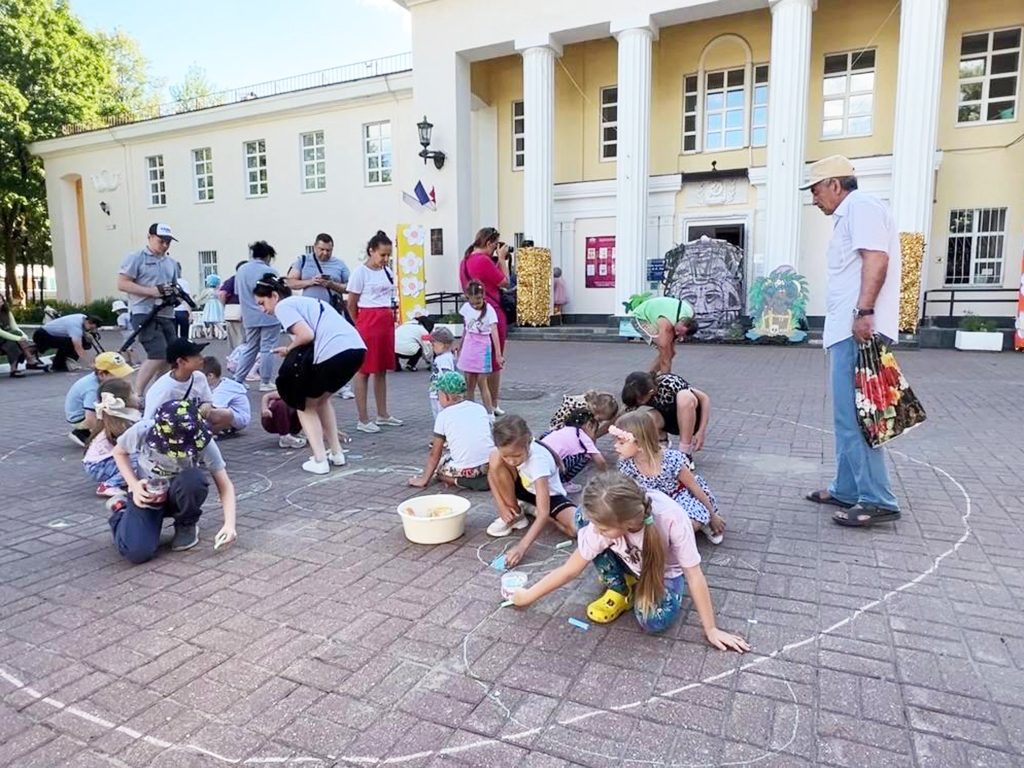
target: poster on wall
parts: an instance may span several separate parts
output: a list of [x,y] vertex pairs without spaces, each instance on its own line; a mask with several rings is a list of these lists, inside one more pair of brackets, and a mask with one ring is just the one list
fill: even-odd
[[615,288],[615,236],[586,237],[585,276],[585,288]]
[[425,271],[424,256],[427,233],[422,225],[400,224],[397,227],[397,270],[400,307],[400,322],[405,322],[427,314],[425,303]]

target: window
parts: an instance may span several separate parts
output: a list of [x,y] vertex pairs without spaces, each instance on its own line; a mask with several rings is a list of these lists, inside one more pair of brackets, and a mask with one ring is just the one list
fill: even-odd
[[206,279],[209,275],[218,273],[217,260],[217,252],[213,250],[198,251],[199,259],[200,284],[205,284]]
[[265,140],[260,140],[245,142],[244,146],[245,152],[247,180],[247,197],[267,196],[268,192],[268,181],[266,147]]
[[512,134],[513,144],[512,157],[513,159],[512,164],[513,170],[522,170],[525,166],[525,131],[524,102],[520,100],[512,102]]
[[162,154],[146,157],[148,187],[149,191],[149,207],[154,207],[165,206],[167,202],[166,193],[164,162]]
[[443,239],[443,228],[432,228],[430,231],[430,255],[443,255],[444,250]]
[[369,186],[377,185],[390,184],[392,180],[392,156],[390,122],[386,121],[364,125],[365,184]]
[[728,70],[705,73],[705,118],[704,149],[709,151],[740,148],[746,145],[744,134],[746,117],[745,68],[737,68]]
[[212,156],[212,151],[209,147],[192,151],[195,187],[195,202],[210,202],[214,200],[214,190]]
[[1003,251],[1007,208],[986,209],[963,209],[951,211],[950,218],[945,281],[947,285],[1000,285],[1002,281]]
[[603,161],[615,160],[617,156],[617,85],[601,89],[601,125],[600,158]]
[[324,135],[322,131],[301,134],[302,167],[302,188],[304,192],[325,190],[327,185],[326,180],[325,148]]
[[822,139],[872,135],[873,90],[875,75],[875,50],[863,50],[854,52],[826,55],[824,63]]
[[754,66],[754,84],[753,88],[750,133],[750,142],[752,146],[766,146],[767,133],[769,66],[765,64]]
[[962,36],[959,67],[959,94],[957,124],[981,124],[1006,120],[1012,120],[1016,117],[1021,53],[1021,28],[1010,29],[966,35]]
[[306,245],[304,248],[304,254],[307,256],[312,256],[314,253],[314,246],[312,245]]

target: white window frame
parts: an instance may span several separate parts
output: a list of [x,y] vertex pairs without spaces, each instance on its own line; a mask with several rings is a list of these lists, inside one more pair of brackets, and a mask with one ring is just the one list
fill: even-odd
[[[514,100],[511,105],[512,135],[512,171],[522,171],[525,167],[525,108],[523,100]],[[518,144],[521,140],[523,145],[523,150],[518,149]],[[519,114],[516,113],[518,108]]]
[[167,203],[164,157],[162,154],[145,157],[146,165],[148,200],[148,208],[166,207]]
[[[746,148],[749,144],[749,129],[750,83],[752,69],[748,64],[736,67],[707,71],[703,73],[702,91],[699,103],[701,110],[700,137],[703,150],[707,152],[728,152]],[[706,105],[711,93],[707,83],[710,76],[723,74],[723,87],[714,89],[714,93],[720,92],[723,98],[722,109],[710,110]],[[710,119],[713,114],[721,114],[722,126],[713,132],[721,134],[722,145],[714,148],[709,147],[707,139],[710,132]],[[740,107],[728,107],[729,92],[741,91],[743,103]],[[726,146],[726,134],[738,130],[741,135],[739,146]],[[727,127],[727,117],[729,112],[741,111],[739,126]],[[737,71],[743,73],[743,82],[741,86],[730,86],[728,82],[730,74]]]
[[[955,124],[957,128],[997,124],[1009,124],[1017,122],[1020,117],[1020,100],[1022,65],[1024,57],[1024,27],[1017,26],[962,34],[960,38],[961,50],[964,38],[986,34],[988,39],[986,52],[982,54],[958,54],[957,98]],[[992,79],[1005,79],[1012,76],[1016,79],[1013,99],[1014,117],[1004,119],[988,119],[987,114],[991,99],[989,93]],[[1018,55],[1018,65],[1014,74],[1004,73],[992,76],[992,57],[1014,53]],[[992,46],[995,33],[1019,31],[1020,36],[1017,48],[993,50]],[[959,77],[960,66],[967,60],[981,59],[985,59],[985,70],[983,76]],[[982,94],[979,100],[972,99],[965,102],[961,100],[961,86],[982,83]],[[979,105],[981,119],[974,121],[960,119],[960,109],[965,106]],[[995,97],[996,102],[1008,101],[1010,97]]]
[[[767,63],[752,65],[753,81],[750,87],[749,113],[750,117],[749,142],[751,147],[765,147],[767,143],[768,119],[768,102],[771,97],[769,86],[770,69]],[[762,85],[765,91],[765,104],[757,104],[757,91]],[[757,130],[764,130],[764,141],[759,141],[754,138]],[[763,122],[756,119],[756,114],[759,109],[763,110],[764,117]],[[763,82],[757,82],[758,74],[763,71],[765,78]]]
[[213,170],[212,151],[211,147],[206,147],[192,150],[193,185],[194,197],[194,202],[204,204],[213,202],[215,198],[215,192]]
[[[327,191],[326,149],[323,129],[300,134],[299,141],[300,163],[300,189],[302,193],[313,193]],[[313,156],[311,160],[307,155],[311,152]],[[312,188],[308,183],[312,181]]]
[[217,250],[198,250],[199,272],[200,284],[205,285],[206,278],[211,274],[218,274],[217,254]]
[[[391,124],[390,120],[386,120],[363,124],[361,132],[363,148],[363,178],[364,186],[371,187],[392,185],[394,178],[393,151]],[[374,140],[378,142],[376,150],[371,151],[371,144]],[[374,127],[378,129],[377,137],[372,135]],[[374,167],[370,167],[373,160],[377,160]],[[387,181],[383,178],[386,172],[388,176]],[[383,149],[386,140],[388,149]],[[377,179],[371,178],[376,173]]]
[[[682,150],[683,154],[695,154],[701,152],[701,99],[700,76],[697,72],[683,76],[683,97]],[[693,130],[686,130],[686,121],[687,117],[692,117],[694,125]],[[686,140],[689,136],[694,138],[694,147],[686,149]],[[692,96],[694,100],[693,109],[687,110],[687,98]],[[688,87],[692,80],[693,90]]]
[[[824,55],[822,61],[822,109],[820,125],[820,137],[822,141],[828,141],[869,137],[873,135],[875,96],[877,81],[877,49],[867,48],[858,50],[829,52]],[[845,70],[841,73],[825,73],[825,67],[828,59],[837,56],[846,56]],[[851,114],[850,103],[852,99],[864,97],[870,96],[870,111]],[[868,117],[871,129],[865,133],[851,133],[849,127],[851,119]],[[852,77],[871,74],[871,89],[852,90]],[[825,94],[825,81],[840,79],[841,76],[845,79],[843,91],[835,94]],[[872,66],[854,69],[854,65],[864,54],[871,52],[873,59]],[[842,129],[840,133],[827,135],[825,131],[825,123],[842,121]],[[842,103],[842,113],[838,116],[825,114],[829,103]]]
[[[949,226],[947,231],[946,270],[944,277],[944,285],[951,287],[971,287],[986,288],[1002,286],[1005,268],[1006,223],[1009,209],[1002,207],[971,209],[951,209],[949,217]],[[950,282],[948,273],[950,256],[949,251],[957,239],[969,244],[969,260],[967,266],[968,278],[966,282]],[[994,265],[996,269],[993,280],[983,282],[976,279],[976,267],[977,263]],[[972,214],[970,228],[954,231],[954,222],[957,217],[968,213]],[[981,231],[982,218],[987,218],[990,226],[986,229]],[[987,253],[984,259],[978,256],[983,242]],[[997,225],[1001,223],[1001,228],[992,228],[993,219]],[[991,255],[993,249],[998,250],[998,257]]]
[[[618,111],[617,84],[600,88],[599,98],[599,162],[617,162],[617,119]],[[614,129],[616,133],[616,138],[612,140],[605,140],[605,129]],[[605,109],[615,109],[615,120],[606,120],[604,113]],[[605,94],[611,90],[615,90],[615,99],[606,103]],[[615,147],[615,154],[609,157],[606,153],[608,147]]]
[[[245,173],[245,189],[247,198],[259,198],[269,196],[269,177],[267,161],[266,139],[255,139],[243,142],[243,165]],[[250,166],[249,162],[250,158],[256,158],[256,165]],[[262,180],[259,173],[262,168]],[[253,178],[253,173],[256,173],[256,179]],[[254,150],[250,153],[250,147]],[[262,164],[259,162],[262,157]]]

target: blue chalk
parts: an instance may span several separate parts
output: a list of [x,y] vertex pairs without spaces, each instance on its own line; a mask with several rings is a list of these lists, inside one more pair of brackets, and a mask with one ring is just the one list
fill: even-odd
[[569,618],[568,623],[582,630],[588,630],[590,625],[586,622],[575,618]]
[[506,559],[506,553],[501,553],[490,563],[490,567],[501,574],[507,570]]

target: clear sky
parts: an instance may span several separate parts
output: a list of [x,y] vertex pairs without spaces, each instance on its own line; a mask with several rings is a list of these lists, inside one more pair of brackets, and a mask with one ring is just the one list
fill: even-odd
[[151,76],[166,79],[169,86],[181,81],[193,61],[203,67],[218,89],[228,89],[411,50],[408,13],[392,0],[162,0],[71,0],[71,7],[90,30],[121,28],[136,38],[151,63]]

